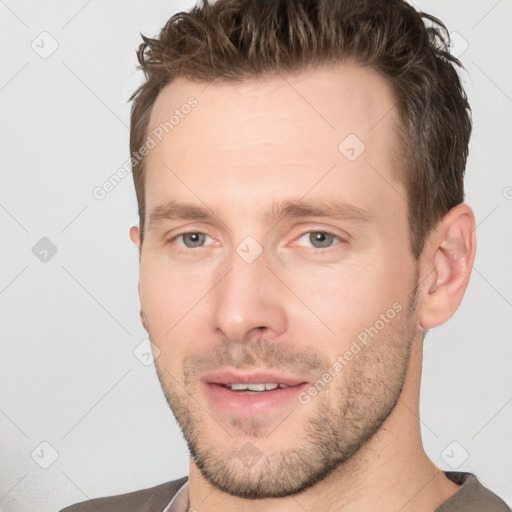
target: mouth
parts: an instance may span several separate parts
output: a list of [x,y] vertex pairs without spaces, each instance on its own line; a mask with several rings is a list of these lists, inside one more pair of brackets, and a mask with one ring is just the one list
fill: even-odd
[[236,392],[240,394],[256,394],[264,392],[272,391],[276,389],[284,389],[290,387],[294,387],[281,383],[253,383],[249,384],[239,383],[234,383],[230,384],[218,384],[232,391]]
[[297,394],[307,387],[309,383],[302,379],[280,374],[265,372],[258,372],[246,373],[227,369],[206,374],[202,379],[203,389],[208,401],[213,408],[225,414],[244,417],[253,417],[257,415],[262,415],[286,406],[294,401],[298,404]]

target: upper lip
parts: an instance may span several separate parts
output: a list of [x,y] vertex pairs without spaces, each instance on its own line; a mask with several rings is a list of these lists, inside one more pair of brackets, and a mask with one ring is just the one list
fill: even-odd
[[244,372],[231,369],[225,369],[209,372],[202,377],[203,382],[224,385],[240,383],[241,384],[248,384],[269,383],[284,384],[288,386],[293,386],[305,383],[303,379],[287,376],[279,373],[264,371],[248,371]]

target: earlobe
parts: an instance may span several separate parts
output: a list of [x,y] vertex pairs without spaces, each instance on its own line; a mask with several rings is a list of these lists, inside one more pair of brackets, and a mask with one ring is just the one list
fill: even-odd
[[139,230],[137,226],[132,226],[129,231],[129,235],[132,242],[138,247],[140,242]]
[[476,250],[475,222],[473,212],[469,206],[463,203],[450,210],[437,226],[426,245],[422,259],[423,275],[427,275],[423,289],[421,305],[419,309],[419,321],[423,329],[430,329],[444,323],[455,313],[459,306],[468,284]]

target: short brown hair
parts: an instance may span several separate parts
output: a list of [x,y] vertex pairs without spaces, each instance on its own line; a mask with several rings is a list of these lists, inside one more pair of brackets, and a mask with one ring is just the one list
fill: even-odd
[[[470,107],[455,66],[463,65],[449,53],[449,34],[443,23],[429,14],[419,13],[403,0],[218,0],[212,4],[205,0],[201,6],[197,5],[188,12],[180,12],[170,18],[156,39],[144,37],[136,55],[147,79],[132,95],[130,150],[133,155],[144,144],[152,107],[161,89],[177,77],[206,82],[214,80],[239,81],[255,77],[296,71],[350,59],[379,72],[392,87],[401,121],[400,137],[406,169],[401,175],[407,193],[411,251],[417,259],[421,253],[428,235],[447,211],[464,200],[464,176],[471,130]],[[144,161],[132,159],[132,169],[139,208],[141,239],[145,220]]]

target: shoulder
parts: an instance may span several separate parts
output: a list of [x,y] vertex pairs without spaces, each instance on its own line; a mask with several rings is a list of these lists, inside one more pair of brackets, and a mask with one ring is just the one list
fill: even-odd
[[459,511],[470,512],[511,512],[510,507],[497,495],[480,483],[480,482],[474,474],[469,473],[449,472],[445,472],[445,475],[454,482],[460,485],[459,489],[434,512],[455,512]]
[[129,510],[131,512],[161,512],[187,480],[188,476],[176,480],[161,484],[157,486],[125,494],[107,497],[98,498],[76,504],[65,508],[60,512],[98,512],[99,509],[103,512],[125,512]]

